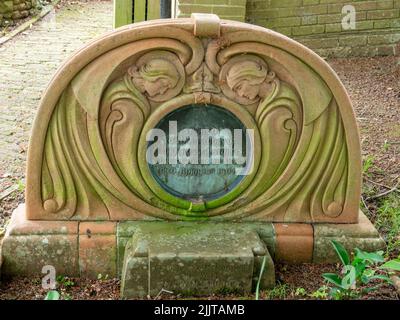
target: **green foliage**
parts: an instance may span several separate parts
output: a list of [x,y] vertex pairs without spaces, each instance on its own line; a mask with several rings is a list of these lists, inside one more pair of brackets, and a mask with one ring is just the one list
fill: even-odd
[[23,192],[25,189],[25,185],[24,181],[20,180],[18,180],[17,183],[18,191]]
[[375,225],[378,230],[384,237],[387,245],[386,257],[392,256],[396,256],[400,254],[400,197],[394,193],[393,193],[379,202],[375,221]]
[[370,155],[368,155],[363,162],[363,165],[362,170],[363,174],[367,175],[368,176],[370,175],[369,171],[370,169],[374,164],[374,157]]
[[72,300],[72,298],[69,294],[65,293],[61,296],[63,296],[63,300]]
[[300,287],[296,288],[296,289],[294,293],[295,296],[306,296],[307,294],[306,290],[304,288]]
[[261,267],[260,272],[257,283],[256,288],[256,294],[255,299],[258,300],[259,300],[259,295],[260,285],[262,278],[263,273],[265,268],[267,256],[264,256]]
[[383,149],[386,153],[388,151],[391,145],[387,140],[385,140],[383,145]]
[[279,300],[285,299],[288,293],[288,285],[286,284],[279,284],[270,290],[266,290],[265,293],[265,298],[269,300],[276,299],[281,299]]
[[[385,263],[384,253],[383,251],[373,252],[366,252],[356,248],[352,260],[344,247],[339,243],[335,241],[331,241],[332,244],[342,263],[342,269],[340,274],[330,273],[326,273],[321,276],[331,285],[329,293],[330,297],[337,300],[342,299],[346,299],[357,298],[377,288],[386,283],[393,283],[385,270],[397,270],[400,266],[400,260],[393,260]],[[371,282],[375,280],[382,280],[379,284],[371,287]]]
[[327,299],[328,297],[328,292],[329,288],[326,286],[322,286],[317,290],[310,294],[309,296],[316,299]]
[[45,298],[43,299],[46,300],[58,300],[60,299],[60,295],[58,291],[56,290],[52,290],[48,291]]
[[344,247],[335,241],[333,239],[331,242],[342,263],[344,265],[348,265],[350,261],[349,255],[348,254]]
[[56,277],[57,285],[57,290],[52,290],[48,292],[45,298],[45,300],[72,300],[72,298],[66,291],[70,288],[76,285],[75,284],[70,278],[62,275],[60,275]]
[[387,262],[380,267],[383,269],[387,269],[400,272],[400,258],[393,260]]
[[108,274],[104,275],[103,276],[100,272],[97,276],[97,279],[100,280],[108,280],[109,276]]
[[72,300],[72,297],[68,294],[64,292],[60,292],[56,290],[52,290],[48,291],[44,299],[45,300]]
[[59,285],[64,287],[67,288],[71,287],[75,285],[75,283],[67,277],[62,275],[58,275],[60,276],[57,276],[56,280]]

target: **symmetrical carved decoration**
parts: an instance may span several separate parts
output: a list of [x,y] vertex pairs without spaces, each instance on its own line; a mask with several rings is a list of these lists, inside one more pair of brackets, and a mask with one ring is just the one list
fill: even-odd
[[[200,18],[145,22],[125,28],[121,28],[89,45],[72,57],[57,73],[41,102],[33,132],[29,151],[27,191],[27,214],[30,219],[122,220],[159,218],[172,220],[205,218],[220,220],[254,220],[300,222],[357,222],[360,191],[360,149],[356,125],[350,101],[338,78],[325,62],[303,46],[283,36],[266,29],[241,23],[226,22],[217,28],[214,15],[211,29],[207,30],[207,15]],[[174,199],[166,202],[152,185],[141,160],[144,133],[165,114],[189,103],[211,103],[232,111],[246,126],[253,126],[258,130],[254,147],[256,154],[255,171],[229,200],[222,203],[205,205],[200,209],[194,210],[192,204]]]

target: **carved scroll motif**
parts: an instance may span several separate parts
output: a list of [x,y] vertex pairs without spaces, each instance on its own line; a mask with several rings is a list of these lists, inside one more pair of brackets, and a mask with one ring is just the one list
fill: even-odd
[[297,57],[283,50],[248,37],[241,31],[226,33],[220,38],[203,43],[187,31],[170,28],[171,38],[145,39],[114,49],[93,61],[80,71],[63,92],[53,111],[46,134],[41,172],[40,202],[43,209],[42,218],[73,219],[145,219],[150,216],[165,219],[177,219],[189,215],[196,217],[190,208],[182,208],[162,200],[145,182],[138,161],[138,145],[144,126],[155,110],[193,96],[193,102],[208,104],[228,100],[254,119],[261,136],[261,144],[255,148],[261,155],[260,165],[253,169],[258,172],[247,188],[234,200],[218,207],[205,209],[199,216],[222,220],[227,219],[290,221],[332,221],[342,214],[348,200],[349,180],[349,156],[345,128],[336,98],[319,74]]
[[[201,45],[191,39],[190,43],[195,45],[196,53],[189,56],[182,56],[181,44],[174,45],[171,39],[171,48],[176,48],[177,52],[157,50],[141,54],[137,60],[126,69],[122,76],[112,81],[104,91],[91,92],[94,96],[99,95],[100,101],[96,111],[92,112],[89,105],[81,105],[85,98],[79,98],[87,93],[82,88],[91,85],[79,79],[74,88],[70,87],[65,90],[52,116],[46,141],[46,152],[42,172],[42,190],[43,206],[46,213],[62,218],[85,219],[93,217],[101,219],[116,219],[120,215],[125,216],[128,211],[132,217],[140,217],[145,214],[161,217],[169,216],[153,206],[159,202],[143,181],[137,163],[137,144],[143,125],[150,114],[153,106],[174,98],[182,91],[188,69],[198,69],[201,62],[193,60],[203,56],[199,51]],[[169,211],[179,213],[179,209],[170,208]],[[89,66],[86,73],[94,72]],[[123,62],[126,58],[116,55]],[[104,76],[111,77],[111,71]],[[90,78],[84,75],[80,79]],[[147,51],[145,45],[142,50]]]
[[101,107],[100,128],[103,140],[106,144],[107,153],[114,167],[121,178],[130,189],[139,196],[148,193],[140,173],[137,161],[137,149],[139,137],[143,126],[151,111],[149,100],[160,102],[172,99],[180,93],[185,82],[185,74],[183,65],[174,54],[164,51],[155,51],[143,55],[134,66],[130,67],[122,78],[115,81],[105,91]]
[[[311,221],[322,216],[336,217],[341,214],[345,204],[347,179],[347,156],[346,145],[343,133],[343,126],[336,103],[330,91],[320,79],[313,82],[308,73],[312,73],[307,66],[291,57],[280,54],[283,62],[287,61],[286,68],[294,80],[292,85],[280,80],[274,71],[270,70],[266,59],[270,59],[274,53],[272,48],[255,43],[232,45],[233,35],[229,39],[217,40],[210,44],[206,57],[211,70],[219,74],[221,87],[225,95],[245,106],[257,104],[255,115],[260,131],[262,143],[262,154],[261,163],[254,180],[248,189],[230,206],[216,210],[214,214],[226,213],[230,217],[242,218],[251,215],[255,218],[265,215],[271,215],[282,221],[297,221],[304,219]],[[308,76],[308,87],[317,86],[325,94],[325,99],[310,99],[308,93],[303,89],[302,76]],[[238,54],[240,48],[246,48],[247,54]],[[243,209],[231,211],[239,207]],[[264,59],[260,54],[264,52]],[[303,97],[309,97],[306,101]],[[215,49],[219,46],[220,50]]]

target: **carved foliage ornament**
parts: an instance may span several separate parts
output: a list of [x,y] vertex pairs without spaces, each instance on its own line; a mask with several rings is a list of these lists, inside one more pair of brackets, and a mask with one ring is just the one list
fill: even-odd
[[[343,87],[331,69],[315,54],[291,40],[266,29],[239,23],[225,23],[214,36],[204,37],[191,31],[194,26],[205,21],[184,19],[159,22],[155,21],[117,30],[85,48],[67,62],[56,76],[42,101],[33,132],[29,154],[27,201],[27,215],[32,219],[114,220],[159,218],[172,220],[205,218],[218,219],[317,222],[354,222],[357,216],[360,191],[360,155],[357,129],[349,100]],[[199,205],[190,201],[167,195],[154,181],[145,162],[146,133],[170,112],[194,103],[207,105],[212,104],[229,110],[248,128],[255,129],[254,146],[254,173],[242,180],[239,185],[221,200]],[[73,71],[71,76],[62,72],[69,68]],[[100,52],[93,50],[96,45],[102,48]]]

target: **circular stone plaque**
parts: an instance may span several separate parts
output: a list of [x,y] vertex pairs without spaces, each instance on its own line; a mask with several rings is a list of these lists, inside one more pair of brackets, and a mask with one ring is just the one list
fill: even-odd
[[[148,154],[154,156],[153,161],[148,161],[151,174],[160,186],[171,195],[193,202],[205,202],[221,198],[235,188],[245,176],[245,169],[250,155],[247,146],[251,144],[244,125],[234,114],[223,108],[214,105],[192,104],[180,108],[166,115],[155,128],[157,138],[150,140],[147,146]],[[163,138],[161,133],[166,134]]]

